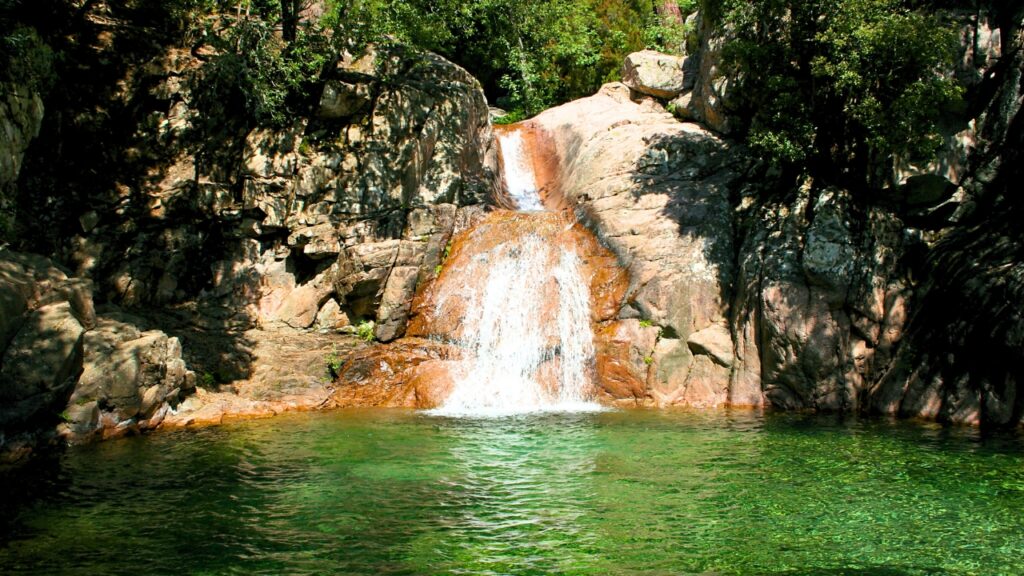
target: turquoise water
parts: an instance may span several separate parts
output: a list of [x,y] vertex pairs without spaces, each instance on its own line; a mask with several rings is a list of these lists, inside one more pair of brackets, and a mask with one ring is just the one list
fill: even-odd
[[489,420],[462,420],[391,411],[339,412],[289,416],[208,429],[158,434],[74,448],[15,472],[0,473],[0,574],[769,574],[1024,574],[1024,442],[1017,436],[983,436],[972,430],[799,415],[631,411],[575,415],[541,415]]

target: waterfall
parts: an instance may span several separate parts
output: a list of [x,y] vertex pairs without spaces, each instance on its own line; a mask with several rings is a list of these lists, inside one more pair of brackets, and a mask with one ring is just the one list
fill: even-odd
[[466,355],[455,374],[453,390],[443,405],[433,413],[448,415],[499,415],[538,411],[576,411],[601,409],[590,400],[595,359],[591,321],[591,294],[575,245],[565,240],[565,231],[570,224],[559,214],[544,211],[523,136],[518,130],[503,132],[499,137],[508,191],[520,211],[474,230],[468,245],[483,247],[453,274],[460,280],[445,282],[439,290],[435,312],[440,318],[459,309],[461,328],[456,342]]
[[503,130],[497,133],[497,137],[504,165],[504,178],[509,195],[520,211],[543,211],[544,207],[541,200],[530,156],[525,149],[523,135],[520,130]]

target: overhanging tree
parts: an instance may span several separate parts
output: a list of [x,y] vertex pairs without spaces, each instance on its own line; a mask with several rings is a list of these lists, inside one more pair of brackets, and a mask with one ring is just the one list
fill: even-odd
[[725,48],[726,72],[737,81],[733,102],[739,117],[745,120],[746,137],[753,149],[780,164],[806,167],[812,173],[852,187],[877,187],[883,184],[895,154],[919,159],[933,154],[940,141],[935,122],[959,102],[960,89],[950,74],[957,41],[956,33],[937,16],[904,0],[767,0],[761,3],[727,0],[716,7],[708,6],[735,37]]

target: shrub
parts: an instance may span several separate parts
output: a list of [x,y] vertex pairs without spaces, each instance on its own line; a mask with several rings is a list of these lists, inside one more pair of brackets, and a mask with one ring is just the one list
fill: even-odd
[[375,328],[375,323],[371,320],[366,320],[359,323],[356,328],[356,336],[367,342],[372,342],[375,338],[374,332]]

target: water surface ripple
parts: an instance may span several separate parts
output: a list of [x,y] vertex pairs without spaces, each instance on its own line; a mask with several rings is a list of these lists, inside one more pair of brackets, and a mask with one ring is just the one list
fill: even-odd
[[575,414],[538,414],[496,419],[459,419],[389,411],[340,411],[136,438],[71,449],[18,470],[0,472],[0,574],[871,574],[893,576],[925,574],[1024,574],[1024,448],[1018,436],[984,437],[972,430],[794,415],[627,411]]

